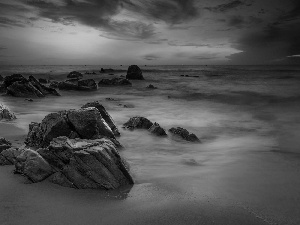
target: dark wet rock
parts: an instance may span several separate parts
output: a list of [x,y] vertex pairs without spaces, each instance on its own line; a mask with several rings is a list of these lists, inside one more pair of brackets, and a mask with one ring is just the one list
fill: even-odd
[[60,94],[53,88],[48,87],[42,84],[32,76],[29,76],[29,80],[32,85],[44,95],[44,96],[48,95],[52,94],[50,95],[60,96]]
[[130,80],[130,79],[133,80],[144,80],[144,77],[143,77],[141,69],[136,65],[131,65],[130,67],[129,65],[129,69],[128,67],[126,78]]
[[47,84],[48,82],[48,80],[43,78],[39,78],[38,81],[41,83]]
[[13,165],[15,163],[16,159],[17,156],[22,152],[22,148],[11,148],[13,147],[5,149],[0,152],[0,165]]
[[54,89],[58,88],[59,82],[57,81],[52,81],[49,86],[51,88],[56,88]]
[[4,119],[8,120],[12,120],[16,119],[16,117],[9,109],[9,108],[0,103],[0,120]]
[[5,93],[6,91],[6,89],[3,83],[0,83],[0,93]]
[[130,121],[127,121],[124,125],[123,123],[123,128],[131,130],[138,129],[148,129],[154,124],[151,121],[144,117],[140,117],[136,116],[138,117],[133,117],[128,120]]
[[67,77],[70,78],[82,78],[83,76],[81,73],[76,71],[73,71],[69,73]]
[[83,189],[115,189],[127,185],[131,185],[134,183],[123,158],[118,154],[117,147],[111,140],[104,138],[94,140],[76,139],[69,139],[65,137],[54,138],[48,148],[39,149],[38,152],[51,166],[54,173],[49,177],[49,181],[58,184],[62,186]]
[[180,127],[174,128],[174,127],[170,129],[169,128],[169,132],[173,133],[172,134],[180,136],[182,138],[187,141],[194,142],[200,142],[200,141],[196,135],[192,133],[190,133],[185,129]]
[[165,129],[162,128],[159,124],[155,122],[148,130],[153,134],[155,134],[157,136],[167,136]]
[[83,80],[79,80],[78,82],[78,86],[81,87],[86,87],[90,89],[91,90],[97,90],[98,87],[95,81],[96,80],[90,79],[85,79]]
[[127,108],[134,108],[134,105],[130,104],[126,104],[122,107]]
[[90,102],[81,107],[84,108],[94,107],[100,112],[101,116],[105,121],[111,129],[113,132],[115,136],[119,136],[120,134],[116,125],[112,118],[108,113],[102,104],[99,103],[101,102],[96,101],[94,102]]
[[109,73],[114,72],[114,70],[110,68],[108,69],[101,68],[100,73]]
[[150,84],[145,88],[153,89],[157,89],[157,87],[153,86],[155,85]]
[[105,100],[110,101],[119,101],[119,99],[111,98],[105,98]]
[[61,90],[68,90],[85,91],[93,91],[98,89],[96,88],[98,88],[96,83],[93,79],[89,79],[79,80],[75,78],[76,79],[69,79],[65,81],[61,82],[59,82],[58,87]]
[[184,77],[184,75],[181,75],[179,76]]
[[33,99],[30,99],[26,98],[25,101],[33,102]]
[[0,153],[4,150],[10,148],[12,144],[4,138],[2,137],[0,137]]
[[0,75],[0,81],[1,83],[4,79],[2,75]]
[[4,78],[4,82],[3,83],[5,87],[6,88],[13,84],[14,82],[21,81],[25,82],[28,80],[24,77],[22,76],[24,75],[18,74],[12,74],[14,75],[7,76]]
[[33,182],[38,182],[42,181],[48,177],[52,174],[53,174],[53,170],[49,163],[41,156],[38,152],[28,148],[27,149],[23,149],[23,151],[17,156],[14,165],[15,163],[15,173],[23,174]]
[[[28,146],[37,148],[44,147],[48,146],[51,141],[55,138],[61,136],[65,136],[71,138],[76,138],[95,139],[99,138],[104,137],[115,139],[114,133],[109,126],[101,116],[100,112],[94,106],[89,108],[84,108],[77,110],[71,110],[48,114],[42,121],[41,123],[36,123],[34,122],[29,125],[29,131],[25,142]],[[120,145],[116,140],[112,140],[118,145]]]
[[121,78],[114,78],[110,79],[103,79],[100,81],[99,81],[98,85],[101,86],[113,86],[113,85],[117,86],[130,85],[131,87],[132,83],[127,79]]

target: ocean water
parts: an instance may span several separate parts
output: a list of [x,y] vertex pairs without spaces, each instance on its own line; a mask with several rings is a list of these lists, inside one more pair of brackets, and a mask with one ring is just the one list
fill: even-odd
[[[205,196],[238,206],[269,224],[300,224],[300,218],[300,75],[300,66],[141,66],[146,81],[132,81],[133,87],[101,87],[95,92],[60,91],[61,97],[47,97],[28,102],[23,99],[0,95],[0,100],[17,114],[18,120],[11,122],[1,122],[0,124],[13,125],[18,128],[18,132],[12,133],[2,129],[0,135],[6,137],[17,144],[22,143],[28,131],[28,124],[33,121],[39,122],[50,112],[81,107],[85,103],[97,100],[102,102],[119,127],[121,134],[119,140],[126,148],[120,152],[128,162],[137,185],[153,184],[172,193],[181,193],[191,199]],[[0,74],[5,76],[15,73],[20,73],[26,76],[33,75],[38,78],[42,77],[59,80],[66,79],[67,74],[74,70],[84,73],[95,71],[97,75],[83,75],[97,81],[126,74],[127,66],[87,66],[0,66]],[[120,127],[132,116],[143,116],[167,129],[178,126],[183,127],[198,136],[202,143],[198,144],[185,142],[169,135],[165,138],[152,136],[146,131],[127,131]],[[114,68],[113,75],[98,73],[101,68]],[[157,86],[155,90],[145,88],[150,84]],[[105,98],[114,98],[110,102]],[[130,193],[134,196],[134,189]]]

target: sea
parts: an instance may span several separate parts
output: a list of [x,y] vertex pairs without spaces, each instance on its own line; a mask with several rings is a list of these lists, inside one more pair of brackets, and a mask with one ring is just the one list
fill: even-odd
[[[0,101],[11,109],[16,115],[18,119],[12,122],[0,121],[0,135],[10,140],[16,145],[20,145],[24,142],[30,122],[40,122],[47,114],[62,110],[79,108],[87,102],[100,101],[105,107],[116,123],[121,133],[118,139],[125,148],[119,152],[127,161],[137,186],[147,186],[143,192],[138,192],[138,198],[144,204],[159,191],[161,199],[158,204],[165,204],[169,201],[180,205],[180,198],[173,198],[170,193],[178,193],[191,204],[198,199],[215,201],[228,207],[238,207],[267,224],[300,224],[300,66],[219,66],[203,65],[199,66],[177,65],[164,66],[158,65],[139,65],[146,80],[132,80],[132,87],[99,87],[97,91],[89,92],[67,91],[59,91],[62,96],[48,96],[44,98],[37,98],[30,102],[17,98],[1,95]],[[4,76],[19,73],[52,80],[65,80],[69,72],[76,71],[83,73],[85,78],[91,78],[98,82],[104,78],[126,76],[128,65],[84,65],[46,66],[0,66],[0,74]],[[154,136],[145,130],[130,131],[122,129],[122,125],[134,116],[142,116],[160,124],[166,131],[173,127],[182,127],[197,135],[202,143],[190,143],[173,136],[161,137]],[[1,129],[1,123],[16,127],[13,133]],[[135,186],[125,194],[131,199],[136,197]],[[101,68],[114,70],[107,73],[100,73]],[[154,85],[157,89],[145,88],[150,84]],[[84,74],[87,72],[94,72],[97,74]]]

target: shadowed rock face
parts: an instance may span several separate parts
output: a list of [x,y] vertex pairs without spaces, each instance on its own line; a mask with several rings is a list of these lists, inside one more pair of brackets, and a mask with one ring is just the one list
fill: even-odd
[[100,111],[93,107],[76,110],[63,111],[56,113],[52,113],[48,115],[43,119],[41,123],[31,123],[29,126],[29,131],[25,142],[28,146],[37,148],[44,147],[48,146],[52,139],[61,136],[65,136],[71,138],[76,138],[97,139],[102,137],[106,137],[114,139],[113,141],[118,145],[120,145],[115,139],[114,133],[109,126],[101,116]]
[[7,148],[1,151],[0,156],[0,165],[13,165],[15,163],[16,159],[17,156],[22,152],[22,148],[18,149],[19,148],[13,148],[9,147],[11,148]]
[[130,79],[133,80],[144,80],[144,77],[143,77],[141,69],[136,65],[131,65],[130,67],[129,65],[129,69],[128,67],[126,78],[130,80]]
[[93,102],[88,103],[81,107],[81,108],[85,108],[94,107],[100,112],[101,116],[105,121],[111,129],[113,132],[115,136],[120,136],[120,133],[112,118],[108,113],[104,107],[103,105],[102,105],[97,101]]
[[4,119],[8,120],[12,120],[16,119],[16,116],[5,106],[0,103],[0,120]]
[[127,79],[123,78],[114,78],[110,79],[103,79],[100,81],[99,81],[98,85],[101,86],[128,86],[126,85],[132,86],[131,82]]
[[81,73],[76,71],[73,71],[69,73],[67,77],[70,78],[82,78],[83,76]]
[[2,137],[0,137],[0,154],[3,150],[7,149],[11,147],[11,143],[4,138]]
[[190,133],[185,129],[180,127],[174,128],[174,127],[170,129],[169,128],[169,132],[170,132],[181,137],[182,138],[187,141],[194,142],[200,142],[200,141],[196,135],[192,133]]
[[156,135],[157,136],[167,136],[166,132],[159,124],[155,122],[149,129],[149,132]]
[[61,82],[59,82],[58,85],[57,85],[60,90],[68,90],[85,91],[93,91],[98,89],[96,82],[92,79],[79,80],[75,78],[73,79],[68,80]]
[[133,117],[128,120],[130,121],[127,121],[124,125],[123,123],[123,128],[131,130],[138,129],[148,129],[154,124],[151,121],[144,117]]

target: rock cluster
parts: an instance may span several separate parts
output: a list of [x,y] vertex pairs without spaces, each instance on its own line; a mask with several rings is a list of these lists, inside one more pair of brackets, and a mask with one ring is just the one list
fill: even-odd
[[128,67],[126,78],[130,80],[130,79],[133,80],[144,80],[144,77],[143,77],[141,69],[136,65],[131,65],[130,67],[129,65],[129,69]]
[[67,78],[82,78],[83,76],[81,73],[76,71],[74,71],[70,72],[67,76]]
[[12,120],[17,118],[16,117],[7,107],[0,103],[0,120],[4,119],[8,120]]
[[110,69],[107,69],[101,68],[100,73],[107,73],[114,72],[114,69],[108,68]]
[[6,76],[2,85],[2,89],[6,92],[6,94],[16,97],[44,97],[47,95],[51,95],[60,96],[60,94],[54,89],[46,86],[42,84],[36,79],[32,76],[31,76],[27,79],[23,76],[20,74],[14,74],[10,76]]
[[[93,91],[98,89],[98,87],[94,79],[84,79],[72,78],[74,79],[69,79],[58,83],[57,85],[58,89],[63,90],[68,90],[85,91]],[[55,85],[57,84],[52,84]]]
[[11,143],[4,138],[2,137],[0,137],[0,154],[3,150],[7,149],[11,147]]
[[150,84],[145,88],[152,89],[157,89],[157,87],[153,86],[155,85]]
[[189,133],[186,129],[179,127],[175,128],[174,126],[173,128],[169,129],[169,133],[170,132],[175,135],[177,135],[184,139],[184,140],[192,142],[200,142],[199,138],[194,134],[193,133]]
[[113,78],[111,79],[103,79],[99,81],[98,85],[101,86],[121,86],[125,85],[124,86],[128,85],[131,86],[132,84],[128,79],[122,78]]

